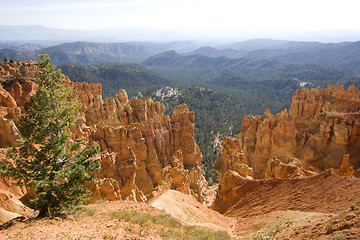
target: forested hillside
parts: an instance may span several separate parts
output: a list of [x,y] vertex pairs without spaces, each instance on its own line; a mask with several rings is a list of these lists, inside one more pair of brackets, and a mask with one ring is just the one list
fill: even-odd
[[143,92],[170,84],[171,82],[162,76],[140,65],[134,64],[105,64],[86,66],[71,64],[66,64],[59,66],[65,75],[69,76],[72,81],[95,83],[99,83],[102,85],[103,97],[108,97],[113,96],[119,92],[119,89],[126,89],[129,97],[136,96],[138,92]]
[[319,42],[303,42],[285,41],[262,39],[247,40],[248,41],[213,47],[203,47],[187,53],[184,55],[194,55],[199,54],[210,57],[216,57],[223,56],[229,58],[263,59],[272,59],[283,63],[300,64],[322,64],[334,66],[358,69],[360,65],[360,42],[321,43]]
[[297,89],[304,87],[325,87],[332,84],[341,84],[346,87],[353,82],[358,88],[360,84],[360,77],[359,72],[345,68],[314,64],[288,64],[269,59],[231,59],[224,57],[208,57],[201,55],[182,56],[172,51],[148,58],[143,63],[153,70],[173,81],[174,86],[178,87],[178,94],[168,97],[159,97],[154,99],[164,102],[169,110],[177,104],[186,103],[195,112],[196,120],[196,138],[204,157],[204,165],[207,179],[211,182],[215,175],[211,167],[214,160],[218,157],[219,151],[216,146],[218,137],[239,133],[241,126],[241,120],[244,115],[253,115],[262,114],[267,106],[274,114],[290,106],[291,98]]
[[[265,108],[271,105],[274,112],[278,112],[283,108],[289,106],[291,95],[289,90],[282,95],[277,94],[273,90],[268,92],[252,89],[253,90],[243,89],[235,89],[216,87],[212,88],[204,86],[185,86],[187,87],[171,88],[167,87],[157,91],[146,93],[146,96],[150,94],[154,100],[164,103],[166,113],[170,114],[175,106],[184,103],[188,104],[190,109],[195,112],[195,137],[203,155],[203,163],[205,171],[205,176],[210,184],[216,182],[216,173],[212,167],[213,163],[217,158],[221,151],[221,140],[224,135],[232,135],[238,133],[241,128],[241,120],[244,115],[255,115],[262,114]],[[172,96],[167,96],[168,91],[176,92]]]
[[37,60],[39,54],[41,54],[43,50],[47,52],[51,58],[53,64],[58,65],[72,63],[70,64],[89,65],[107,63],[139,63],[149,57],[172,49],[181,52],[188,51],[197,47],[198,45],[192,42],[180,42],[161,43],[143,42],[111,43],[79,42],[75,42],[65,43],[48,47],[42,47],[38,44],[16,44],[0,43],[0,56],[5,56],[16,61],[31,60]]
[[[358,71],[340,67],[332,67],[327,65],[313,64],[291,64],[283,63],[270,59],[252,59],[244,58],[232,59],[224,57],[209,57],[201,55],[195,55],[183,56],[178,54],[174,51],[169,51],[149,58],[143,62],[143,64],[158,72],[167,76],[175,77],[177,85],[190,82],[195,83],[200,83],[215,84],[229,87],[229,82],[232,85],[242,85],[242,83],[266,80],[284,81],[291,80],[296,80],[300,83],[305,81],[310,83],[314,86],[324,84],[335,83],[339,82],[344,83],[354,80],[355,81],[360,79]],[[184,76],[180,77],[181,72]],[[226,76],[223,78],[224,72]]]

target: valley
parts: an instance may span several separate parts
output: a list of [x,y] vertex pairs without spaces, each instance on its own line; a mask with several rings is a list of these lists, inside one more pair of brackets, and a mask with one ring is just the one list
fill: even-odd
[[[118,44],[74,43],[71,48],[55,46],[45,49],[63,73],[61,79],[74,89],[73,95],[82,105],[76,126],[71,128],[71,138],[84,137],[87,145],[99,144],[101,151],[97,158],[101,165],[101,171],[96,174],[97,182],[89,184],[92,200],[79,214],[64,219],[60,218],[24,221],[34,213],[19,201],[26,193],[26,189],[13,186],[8,179],[1,178],[1,223],[10,222],[0,233],[4,239],[48,238],[61,239],[275,239],[357,239],[360,235],[360,162],[359,157],[360,127],[360,73],[358,69],[358,43],[338,43],[330,44],[261,40],[246,42],[209,48],[176,51],[179,44]],[[38,74],[38,64],[34,61],[38,50],[0,49],[0,54],[7,55],[0,67],[0,113],[1,149],[16,145],[17,134],[16,125],[25,101],[37,90],[33,80]],[[135,216],[146,218],[138,221]]]

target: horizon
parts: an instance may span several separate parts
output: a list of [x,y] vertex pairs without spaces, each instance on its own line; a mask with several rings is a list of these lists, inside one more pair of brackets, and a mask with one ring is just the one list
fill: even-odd
[[293,40],[329,42],[352,41],[360,38],[360,28],[358,24],[360,17],[357,12],[360,7],[360,1],[354,0],[321,0],[313,1],[309,0],[297,1],[275,0],[270,1],[262,0],[247,0],[243,1],[229,0],[191,0],[156,0],[151,2],[143,0],[107,0],[100,3],[94,0],[79,0],[75,2],[68,0],[57,0],[50,2],[43,0],[32,2],[21,0],[15,2],[5,1],[0,11],[2,18],[1,26],[43,26],[51,29],[68,30],[84,32],[104,31],[125,28],[132,29],[151,30],[150,34],[155,33],[159,35],[158,40],[166,39],[193,40],[219,40],[231,42],[237,39],[241,41],[257,38],[266,39]]
[[[284,41],[307,42],[333,43],[348,42],[353,42],[360,41],[360,31],[346,30],[310,31],[290,31],[286,32],[280,31],[266,31],[258,32],[254,31],[242,32],[237,32],[237,34],[230,34],[226,31],[219,32],[199,30],[185,30],[163,29],[155,29],[129,26],[125,27],[111,28],[105,28],[90,30],[81,29],[79,30],[74,29],[52,28],[45,25],[0,25],[0,42],[22,42],[26,43],[47,42],[61,43],[80,42],[114,43],[139,42],[159,43],[182,42],[193,42],[201,44],[211,46],[256,40],[275,40]],[[19,33],[13,30],[20,30],[18,28],[27,31]],[[38,31],[33,33],[34,27]],[[41,38],[35,38],[40,34]]]

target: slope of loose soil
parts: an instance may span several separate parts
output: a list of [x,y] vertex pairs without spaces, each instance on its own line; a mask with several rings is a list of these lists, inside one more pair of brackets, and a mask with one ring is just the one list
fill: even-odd
[[[85,207],[81,212],[66,219],[54,218],[56,219],[48,219],[32,220],[25,222],[17,222],[7,229],[0,230],[0,239],[19,239],[23,240],[32,239],[130,239],[197,239],[198,237],[204,239],[226,239],[226,234],[216,232],[212,234],[208,231],[202,230],[197,228],[184,226],[168,217],[164,216],[166,213],[145,203],[134,202],[130,201],[116,201],[112,202],[107,202],[92,204]],[[150,220],[154,217],[158,217],[162,215],[165,217],[157,218],[157,222]],[[137,214],[133,218],[134,210]],[[213,236],[220,236],[218,238]]]
[[237,238],[242,239],[266,239],[266,237],[273,237],[277,239],[316,239],[320,238],[355,239],[360,239],[360,179],[352,177],[340,177],[328,172],[311,177],[300,179],[283,179],[251,180],[245,179],[229,193],[227,194],[238,197],[235,204],[226,210],[223,215],[237,219],[234,229]]
[[360,178],[348,177],[341,177],[330,173],[324,173],[312,177],[297,179],[279,179],[257,180],[245,180],[247,183],[234,189],[237,192],[243,192],[236,204],[227,210],[225,215],[235,217],[246,217],[260,214],[264,214],[275,211],[284,210],[330,213],[338,213],[347,210],[353,204],[360,203]]
[[[341,177],[327,173],[316,176],[302,179],[285,179],[251,180],[246,179],[239,185],[233,189],[239,197],[237,203],[227,210],[223,216],[198,203],[193,197],[172,190],[167,191],[156,197],[148,204],[129,201],[102,202],[86,206],[82,212],[66,219],[42,219],[15,223],[7,229],[0,230],[0,239],[225,239],[229,237],[223,232],[215,232],[210,238],[204,230],[198,231],[199,227],[215,231],[221,230],[229,233],[233,239],[356,239],[360,239],[360,178]],[[145,219],[133,220],[131,213],[134,211],[152,216],[165,215],[178,220],[183,224],[175,223],[175,227],[170,227],[160,222],[152,221],[146,223]],[[125,214],[129,219],[120,217]],[[186,225],[192,225],[197,227],[186,227]],[[166,220],[173,224],[173,220]]]
[[164,211],[171,216],[185,224],[202,227],[206,228],[210,230],[223,231],[230,231],[229,227],[231,223],[231,219],[224,216],[215,211],[208,208],[197,201],[193,196],[189,195],[173,190],[167,190],[162,193],[158,196],[152,199],[149,204],[154,207]]

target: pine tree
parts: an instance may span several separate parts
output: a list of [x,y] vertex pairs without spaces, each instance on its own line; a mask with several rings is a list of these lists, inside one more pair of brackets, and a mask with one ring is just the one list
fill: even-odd
[[86,203],[88,191],[83,185],[87,182],[91,181],[95,178],[91,173],[101,168],[99,162],[95,162],[92,157],[100,150],[94,146],[84,148],[81,140],[71,141],[69,137],[69,128],[75,124],[76,118],[80,105],[77,101],[67,101],[72,94],[72,88],[66,86],[61,80],[61,70],[52,65],[49,57],[45,52],[40,56],[39,65],[39,75],[35,80],[38,85],[37,91],[24,106],[24,113],[16,125],[20,132],[19,147],[8,148],[7,155],[10,160],[5,160],[0,163],[0,169],[3,176],[14,178],[19,185],[25,185],[27,189],[36,192],[36,197],[30,201],[33,208],[40,210],[41,215],[54,216],[73,209],[80,204]]
[[19,71],[22,76],[22,79],[27,79],[28,77],[27,70],[25,66],[23,65],[21,66]]

